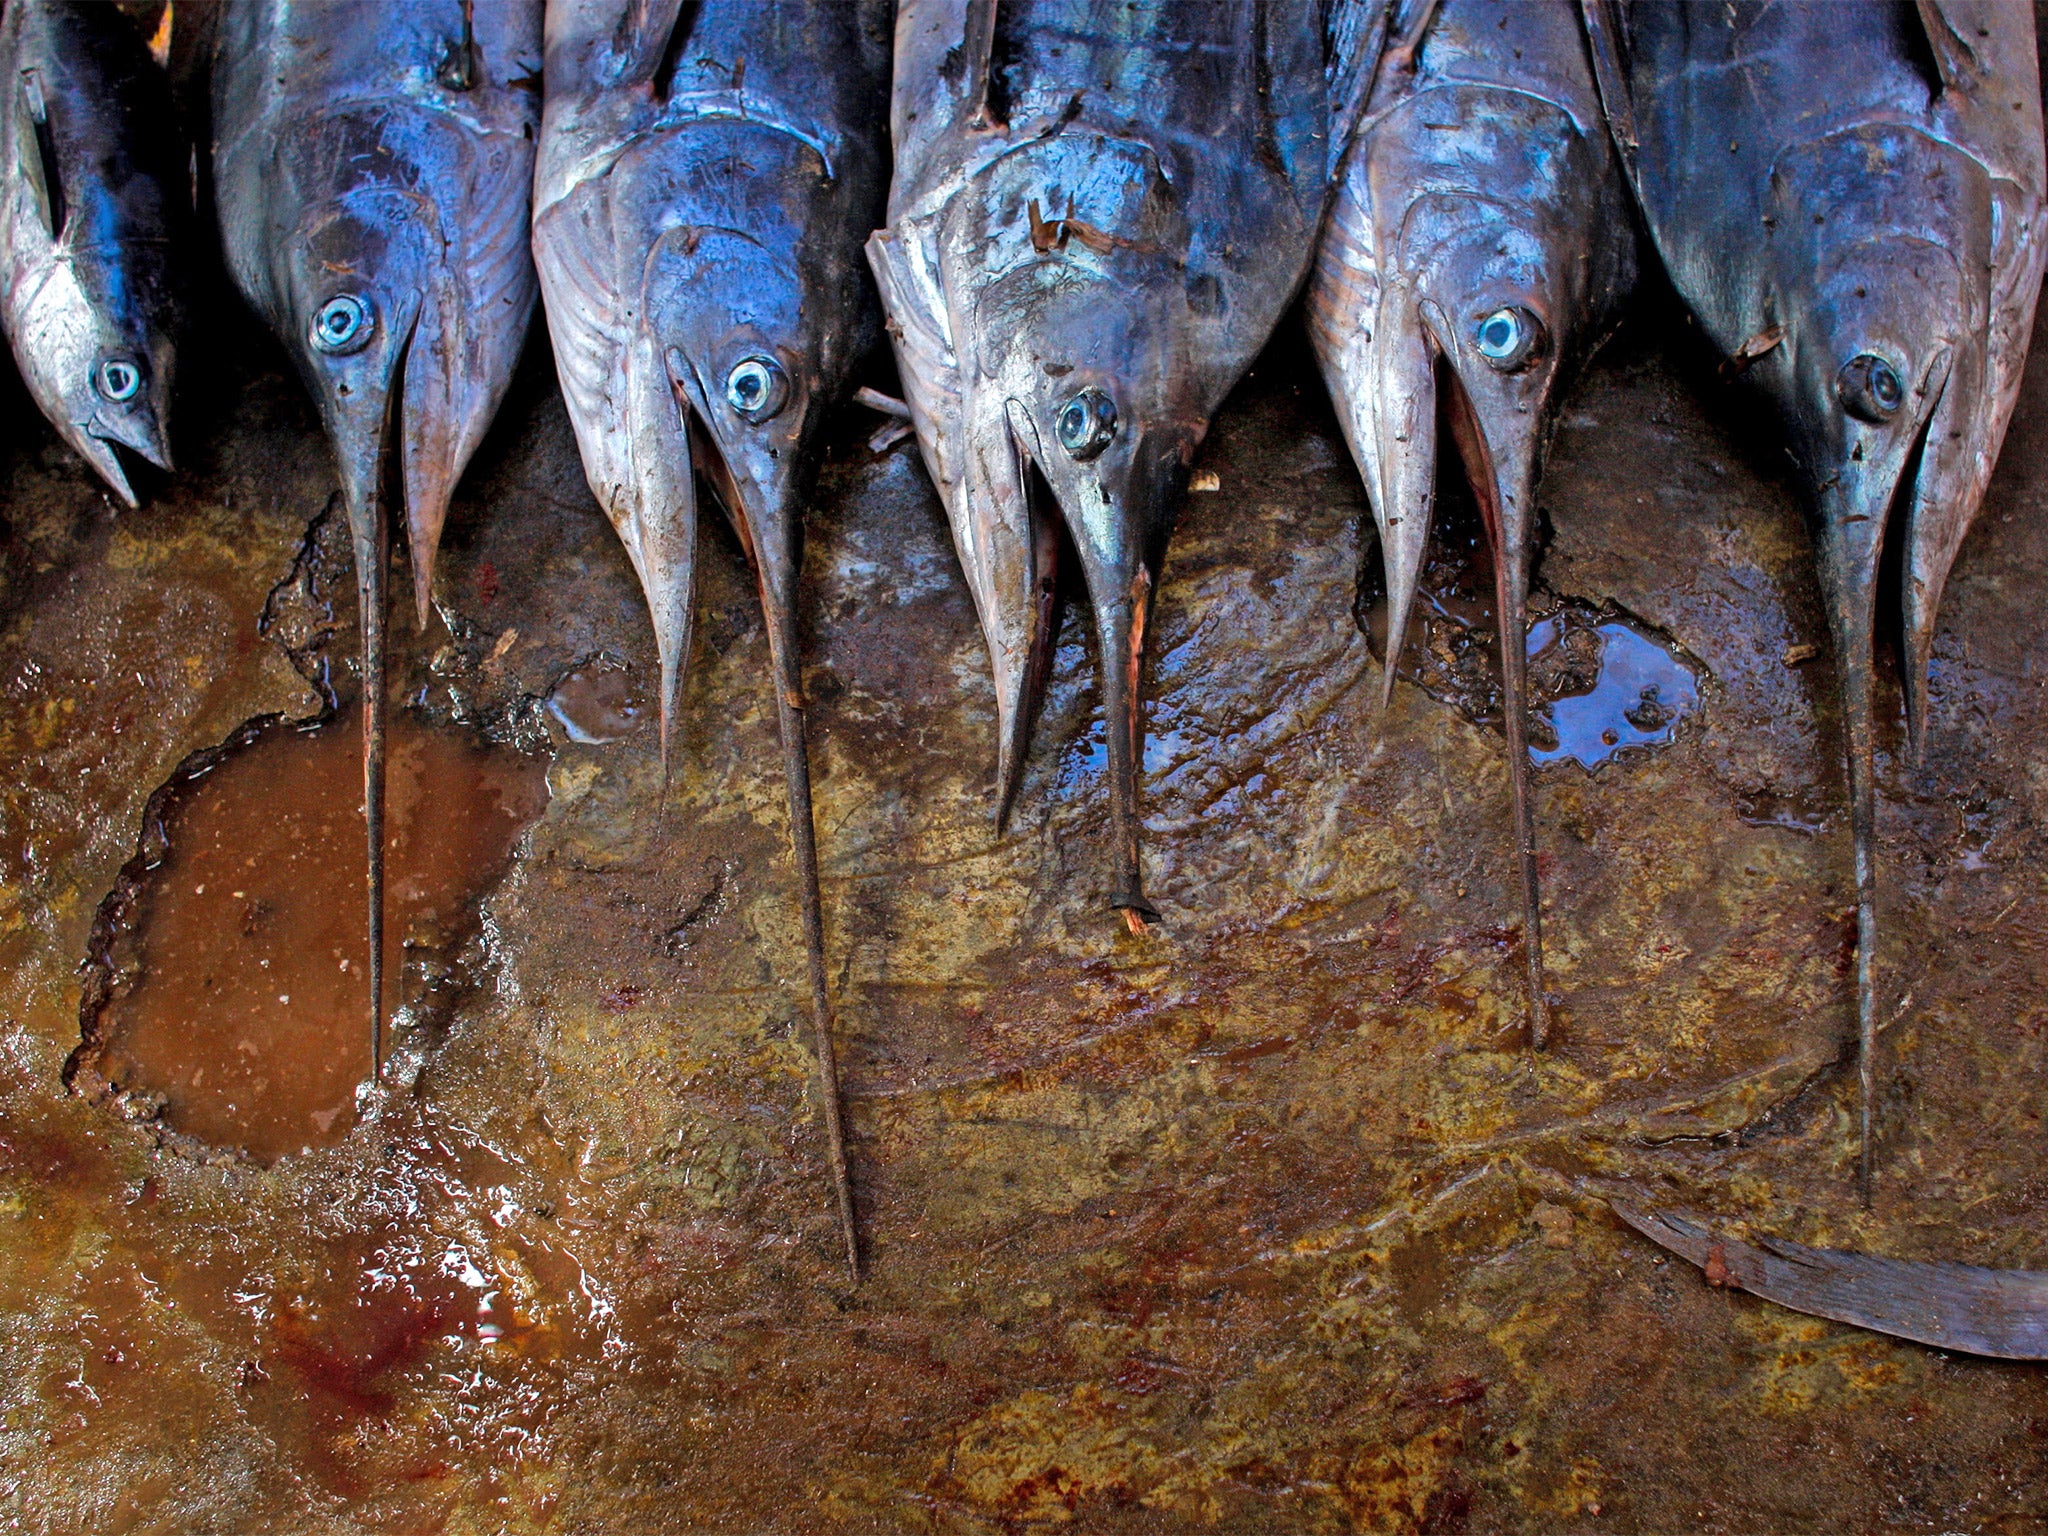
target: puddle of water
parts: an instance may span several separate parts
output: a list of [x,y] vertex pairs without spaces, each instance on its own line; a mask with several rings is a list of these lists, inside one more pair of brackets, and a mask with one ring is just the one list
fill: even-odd
[[[161,1101],[160,1119],[176,1132],[264,1159],[337,1140],[353,1124],[355,1087],[368,1074],[366,944],[358,711],[350,709],[319,728],[265,724],[172,782],[152,806],[144,848],[101,913],[81,1020],[85,1041],[76,1060],[117,1091]],[[478,903],[504,872],[515,842],[546,804],[545,762],[396,711],[389,749],[386,975],[399,1003],[449,981],[449,962],[478,926]]]
[[[1679,722],[1698,707],[1698,677],[1672,650],[1621,618],[1606,618],[1591,623],[1569,606],[1531,625],[1527,640],[1533,694],[1530,759],[1539,764],[1571,760],[1593,769],[1626,749],[1668,745]],[[1591,652],[1590,664],[1570,654],[1575,631],[1590,634],[1592,643],[1576,649]],[[1590,683],[1580,683],[1590,669]]]
[[649,714],[646,703],[629,672],[590,665],[567,674],[556,684],[547,701],[548,712],[561,724],[572,742],[589,745],[606,744],[620,740],[645,726]]
[[[1679,649],[1621,610],[1589,604],[1538,589],[1530,594],[1526,653],[1529,659],[1530,714],[1528,732],[1530,759],[1538,765],[1571,760],[1591,769],[1630,749],[1668,746],[1682,720],[1699,709],[1700,668]],[[1397,670],[1400,677],[1480,725],[1499,730],[1502,711],[1491,567],[1482,539],[1454,532],[1449,538],[1433,537]],[[1375,656],[1385,661],[1388,614],[1376,556],[1368,561],[1369,584],[1362,581],[1358,611]]]

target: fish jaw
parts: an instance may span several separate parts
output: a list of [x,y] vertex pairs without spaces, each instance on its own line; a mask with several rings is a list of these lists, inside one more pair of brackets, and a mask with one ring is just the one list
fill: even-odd
[[[15,356],[32,395],[68,445],[85,458],[130,508],[139,503],[116,448],[126,449],[167,472],[172,466],[169,436],[170,387],[176,356],[167,311],[161,326],[149,326],[142,315],[120,315],[94,298],[93,263],[75,260],[58,245],[18,277],[4,303]],[[111,399],[105,380],[110,367],[133,369],[134,389],[127,400]]]
[[1001,398],[1009,459],[1027,491],[1034,470],[1074,545],[1094,610],[1100,656],[1113,841],[1113,883],[1109,902],[1138,926],[1159,915],[1143,893],[1138,786],[1143,754],[1141,671],[1151,604],[1160,562],[1207,419],[1193,388],[1195,370],[1186,339],[1183,276],[1173,269],[1167,282],[1151,282],[1144,262],[1100,272],[1055,259],[1018,268],[985,291],[976,307],[979,377],[970,393]]
[[1427,550],[1434,509],[1437,450],[1436,346],[1425,328],[1411,288],[1404,283],[1383,303],[1376,283],[1370,304],[1360,304],[1355,287],[1348,293],[1320,275],[1310,300],[1311,332],[1342,429],[1363,477],[1379,538],[1387,589],[1388,623],[1381,694],[1382,708],[1390,701]]

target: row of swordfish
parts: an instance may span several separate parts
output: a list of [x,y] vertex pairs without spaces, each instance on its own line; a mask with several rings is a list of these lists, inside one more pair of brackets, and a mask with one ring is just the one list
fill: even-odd
[[[1060,621],[1062,548],[1079,557],[1101,657],[1115,906],[1135,929],[1156,918],[1140,878],[1141,679],[1150,607],[1173,519],[1210,421],[1297,297],[1376,518],[1391,612],[1387,689],[1427,552],[1444,435],[1477,503],[1492,553],[1532,1044],[1548,1032],[1522,647],[1543,453],[1563,394],[1620,318],[1647,248],[1728,361],[1775,408],[1809,503],[1842,691],[1857,891],[1860,1185],[1868,1198],[1877,1004],[1873,640],[1886,538],[1899,548],[1906,728],[1916,749],[1929,730],[1928,664],[1943,581],[1982,498],[2014,401],[2048,239],[2034,13],[2016,0],[896,0],[223,0],[212,18],[210,183],[231,276],[297,360],[336,454],[361,592],[373,1069],[382,1063],[382,824],[388,544],[402,519],[419,622],[430,622],[435,548],[454,488],[505,392],[538,296],[588,479],[644,586],[659,656],[664,764],[691,642],[696,521],[707,494],[745,545],[766,619],[839,1218],[860,1264],[835,1080],[795,614],[804,506],[826,416],[847,399],[886,327],[909,419],[943,503],[986,639],[998,700],[997,821],[1016,799]],[[62,433],[132,503],[117,446],[165,465],[184,223],[198,198],[139,34],[108,6],[8,0],[4,321],[27,382]]]

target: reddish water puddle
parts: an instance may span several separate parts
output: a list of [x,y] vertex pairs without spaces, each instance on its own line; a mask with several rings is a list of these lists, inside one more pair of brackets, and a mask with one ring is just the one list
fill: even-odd
[[623,739],[647,724],[647,706],[630,674],[621,670],[592,665],[573,670],[557,683],[548,697],[547,708],[573,742],[589,745],[606,744]]
[[[82,1015],[84,1041],[71,1069],[78,1084],[123,1094],[132,1114],[156,1113],[170,1129],[214,1146],[238,1148],[260,1160],[335,1141],[354,1123],[354,1092],[369,1071],[359,712],[351,708],[316,728],[275,721],[248,728],[226,747],[188,761],[150,804],[142,850],[100,912]],[[517,839],[546,805],[545,762],[397,711],[392,718],[388,760],[386,973],[387,1006],[401,1004],[447,977],[451,957],[477,931],[479,901],[502,876]]]

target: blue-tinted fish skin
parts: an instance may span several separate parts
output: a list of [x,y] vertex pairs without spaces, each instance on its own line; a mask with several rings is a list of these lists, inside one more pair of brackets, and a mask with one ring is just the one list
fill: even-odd
[[746,547],[760,588],[782,743],[830,1165],[848,1263],[858,1279],[861,1261],[831,1030],[796,615],[804,507],[816,473],[821,425],[852,388],[855,369],[878,336],[878,312],[861,245],[882,216],[887,176],[887,5],[870,1],[820,6],[805,0],[702,0],[695,4],[573,0],[549,8],[546,100],[533,235],[560,378],[591,486],[631,556],[649,603],[661,666],[661,742],[666,765],[690,649],[699,485],[708,485]]
[[540,0],[226,0],[218,16],[212,77],[213,175],[224,255],[240,293],[285,343],[316,403],[335,455],[352,535],[363,628],[366,811],[369,827],[371,1062],[381,1073],[385,576],[394,488],[410,546],[416,612],[423,629],[429,618],[434,553],[453,490],[511,381],[537,291],[528,242],[534,147],[539,122]]
[[182,262],[189,239],[190,183],[187,152],[167,82],[132,23],[111,5],[63,0],[11,0],[0,19],[0,313],[25,383],[52,424],[130,507],[138,502],[117,450],[126,449],[164,470],[171,467],[170,416],[178,337]]
[[1861,1094],[1859,1186],[1870,1197],[1878,1000],[1873,637],[1886,537],[1904,537],[1905,694],[1912,736],[1924,735],[1926,667],[1941,586],[1980,504],[2014,403],[2048,242],[2039,82],[2032,7],[1964,0],[1838,5],[1819,0],[1703,6],[1586,0],[1585,10],[1610,120],[1650,231],[1675,285],[1709,335],[1775,408],[1809,500],[1842,693],[1858,898],[1857,1020]]
[[1430,536],[1438,471],[1438,420],[1444,416],[1487,528],[1496,579],[1508,765],[1522,894],[1530,1040],[1542,1047],[1549,1025],[1526,734],[1525,612],[1541,461],[1564,391],[1615,324],[1636,277],[1636,238],[1573,0],[1443,0],[1394,17],[1395,26],[1360,40],[1361,59],[1344,61],[1366,93],[1319,246],[1307,304],[1311,337],[1369,493],[1387,569],[1389,624],[1384,690],[1389,694]]
[[1300,285],[1326,195],[1331,157],[1321,6],[1272,0],[1197,5],[1056,0],[914,0],[898,8],[892,125],[896,156],[888,225],[870,244],[920,445],[944,499],[990,652],[998,699],[998,816],[1015,799],[1054,638],[1058,525],[1070,534],[1093,603],[1101,657],[1113,847],[1110,901],[1137,927],[1157,915],[1143,889],[1139,851],[1140,677],[1152,592],[1192,459],[1220,402],[1252,362]]

